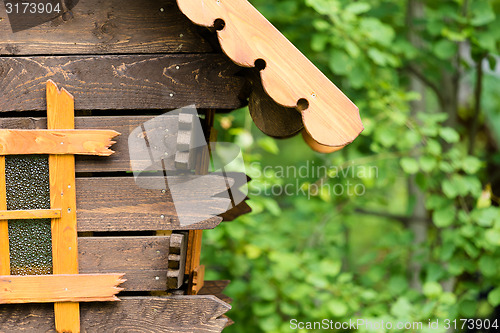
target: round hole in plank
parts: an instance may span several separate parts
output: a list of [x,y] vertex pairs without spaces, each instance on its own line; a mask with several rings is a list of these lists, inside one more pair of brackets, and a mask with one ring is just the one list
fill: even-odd
[[259,70],[261,70],[265,69],[267,65],[265,60],[258,58],[260,59],[256,59],[254,63],[256,68]]
[[303,98],[302,98],[297,101],[297,108],[301,111],[305,110],[309,107],[309,103],[307,99]]
[[220,30],[224,29],[225,25],[225,21],[224,20],[219,18],[214,21],[214,27],[217,31],[221,31]]

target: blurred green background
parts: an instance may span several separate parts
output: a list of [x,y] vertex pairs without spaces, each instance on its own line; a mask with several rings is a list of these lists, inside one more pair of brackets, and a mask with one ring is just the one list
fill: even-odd
[[[365,130],[354,142],[339,152],[323,155],[312,152],[299,136],[283,141],[264,136],[254,125],[246,108],[218,117],[219,141],[236,142],[242,148],[248,173],[253,179],[249,185],[251,213],[204,233],[202,263],[207,265],[207,279],[232,279],[225,293],[235,299],[228,314],[236,323],[224,332],[291,332],[289,320],[319,321],[325,318],[338,321],[360,318],[396,322],[424,322],[424,329],[399,330],[445,332],[444,326],[437,330],[425,329],[428,319],[495,318],[494,309],[500,305],[500,152],[500,68],[497,64],[500,41],[500,0],[442,0],[438,1],[396,0],[252,0],[253,4],[338,86],[359,108]],[[309,169],[305,176],[281,173],[280,166]],[[288,184],[288,194],[278,192]]]

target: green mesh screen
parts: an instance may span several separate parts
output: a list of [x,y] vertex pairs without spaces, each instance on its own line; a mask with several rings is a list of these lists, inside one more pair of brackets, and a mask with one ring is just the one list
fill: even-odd
[[[6,174],[7,210],[44,209],[50,209],[50,197],[49,176],[48,155],[24,155],[20,156],[6,156]],[[50,219],[36,219],[34,220],[13,220],[8,222],[10,253],[10,263],[11,275],[29,275],[52,274],[52,260],[51,227]]]

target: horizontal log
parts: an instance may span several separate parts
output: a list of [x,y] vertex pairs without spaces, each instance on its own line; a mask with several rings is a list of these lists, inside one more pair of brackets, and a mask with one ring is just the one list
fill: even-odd
[[37,210],[4,210],[0,211],[0,220],[10,220],[31,219],[42,219],[57,218],[61,217],[61,209],[41,209]]
[[190,105],[200,108],[234,109],[243,105],[239,97],[244,85],[244,78],[234,75],[241,69],[221,54],[201,54],[177,55],[118,55],[96,56],[70,56],[0,57],[0,111],[37,111],[46,110],[45,91],[46,82],[49,78],[68,91],[75,97],[75,110],[140,109],[172,109]]
[[[152,53],[210,52],[212,48],[196,31],[195,27],[179,10],[174,0],[85,0],[77,3],[70,13],[60,16],[45,23],[33,26],[28,30],[13,32],[4,6],[0,6],[0,17],[4,18],[0,23],[0,55],[61,54]],[[28,14],[29,21],[25,22],[29,25],[35,17]],[[18,25],[22,23],[19,18],[14,23]]]
[[18,130],[0,129],[0,155],[56,154],[90,155],[107,156],[114,153],[109,148],[114,142],[110,140],[121,133],[115,132],[116,131],[92,130]]
[[[210,229],[216,226],[221,222],[222,218],[215,216],[227,210],[230,204],[230,200],[226,198],[218,198],[213,196],[233,184],[232,179],[228,179],[229,185],[221,176],[208,176],[170,177],[166,179],[158,177],[142,177],[141,186],[136,185],[134,177],[77,178],[76,183],[78,231],[122,231],[145,230],[171,230]],[[192,224],[183,224],[181,220],[189,220]],[[169,190],[165,190],[165,181],[168,181]]]
[[[83,274],[104,273],[120,272],[125,274],[126,282],[119,286],[128,291],[159,291],[167,289],[167,275],[169,271],[169,258],[170,236],[138,236],[136,237],[79,237],[78,242],[79,264],[79,272]],[[183,243],[183,235],[175,235],[181,238],[180,242]]]
[[[213,296],[181,296],[159,297],[121,297],[121,302],[105,303],[80,303],[81,321],[81,331],[88,333],[113,332],[181,333],[212,333],[221,332],[227,323],[227,318],[221,318],[232,307]],[[4,332],[45,332],[55,333],[53,308],[51,304],[0,305],[0,330]]]
[[123,289],[117,287],[122,281],[123,274],[71,274],[63,274],[59,275],[22,275],[0,276],[0,304],[25,303],[41,303],[64,302],[88,302],[115,301],[119,300],[115,295]]

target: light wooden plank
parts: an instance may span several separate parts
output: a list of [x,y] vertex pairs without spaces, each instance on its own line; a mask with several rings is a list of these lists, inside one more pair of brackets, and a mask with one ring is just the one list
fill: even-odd
[[[61,218],[51,220],[53,261],[53,274],[78,274],[77,224],[76,219],[75,163],[73,155],[49,155],[49,165],[51,204],[52,208],[62,208],[63,213]],[[55,83],[49,80],[46,85],[47,107],[47,123],[48,129],[74,129],[74,103],[73,96],[64,89],[59,91]],[[56,328],[58,332],[71,332],[75,333],[80,331],[79,303],[54,303]]]
[[176,0],[182,12],[195,23],[205,26],[212,27],[217,19],[222,19],[225,23],[224,28],[217,32],[222,49],[235,63],[247,67],[255,67],[257,60],[262,59],[265,63],[265,68],[260,71],[263,86],[266,92],[275,102],[286,107],[293,107],[302,113],[302,120],[306,129],[313,139],[322,145],[333,146],[343,146],[353,141],[363,129],[358,109],[331,81],[246,0],[221,1],[205,0]]
[[10,220],[31,219],[38,219],[57,218],[61,218],[61,209],[41,209],[37,210],[0,210],[0,220]]
[[113,131],[97,130],[22,130],[0,129],[0,155],[42,154],[70,154],[89,155],[108,156],[114,153],[109,148],[114,142],[110,140],[121,133]]
[[[0,275],[10,275],[10,256],[9,243],[8,220],[0,220]],[[7,210],[6,195],[6,189],[5,166],[5,156],[0,156],[0,210]]]
[[[117,301],[120,301],[115,295],[123,289],[117,286],[123,282],[123,274],[74,274],[72,275],[61,274],[57,275],[20,275],[0,276],[0,304],[25,303],[71,302]],[[68,304],[66,303],[55,303],[58,304]],[[78,332],[73,329],[73,332]]]

